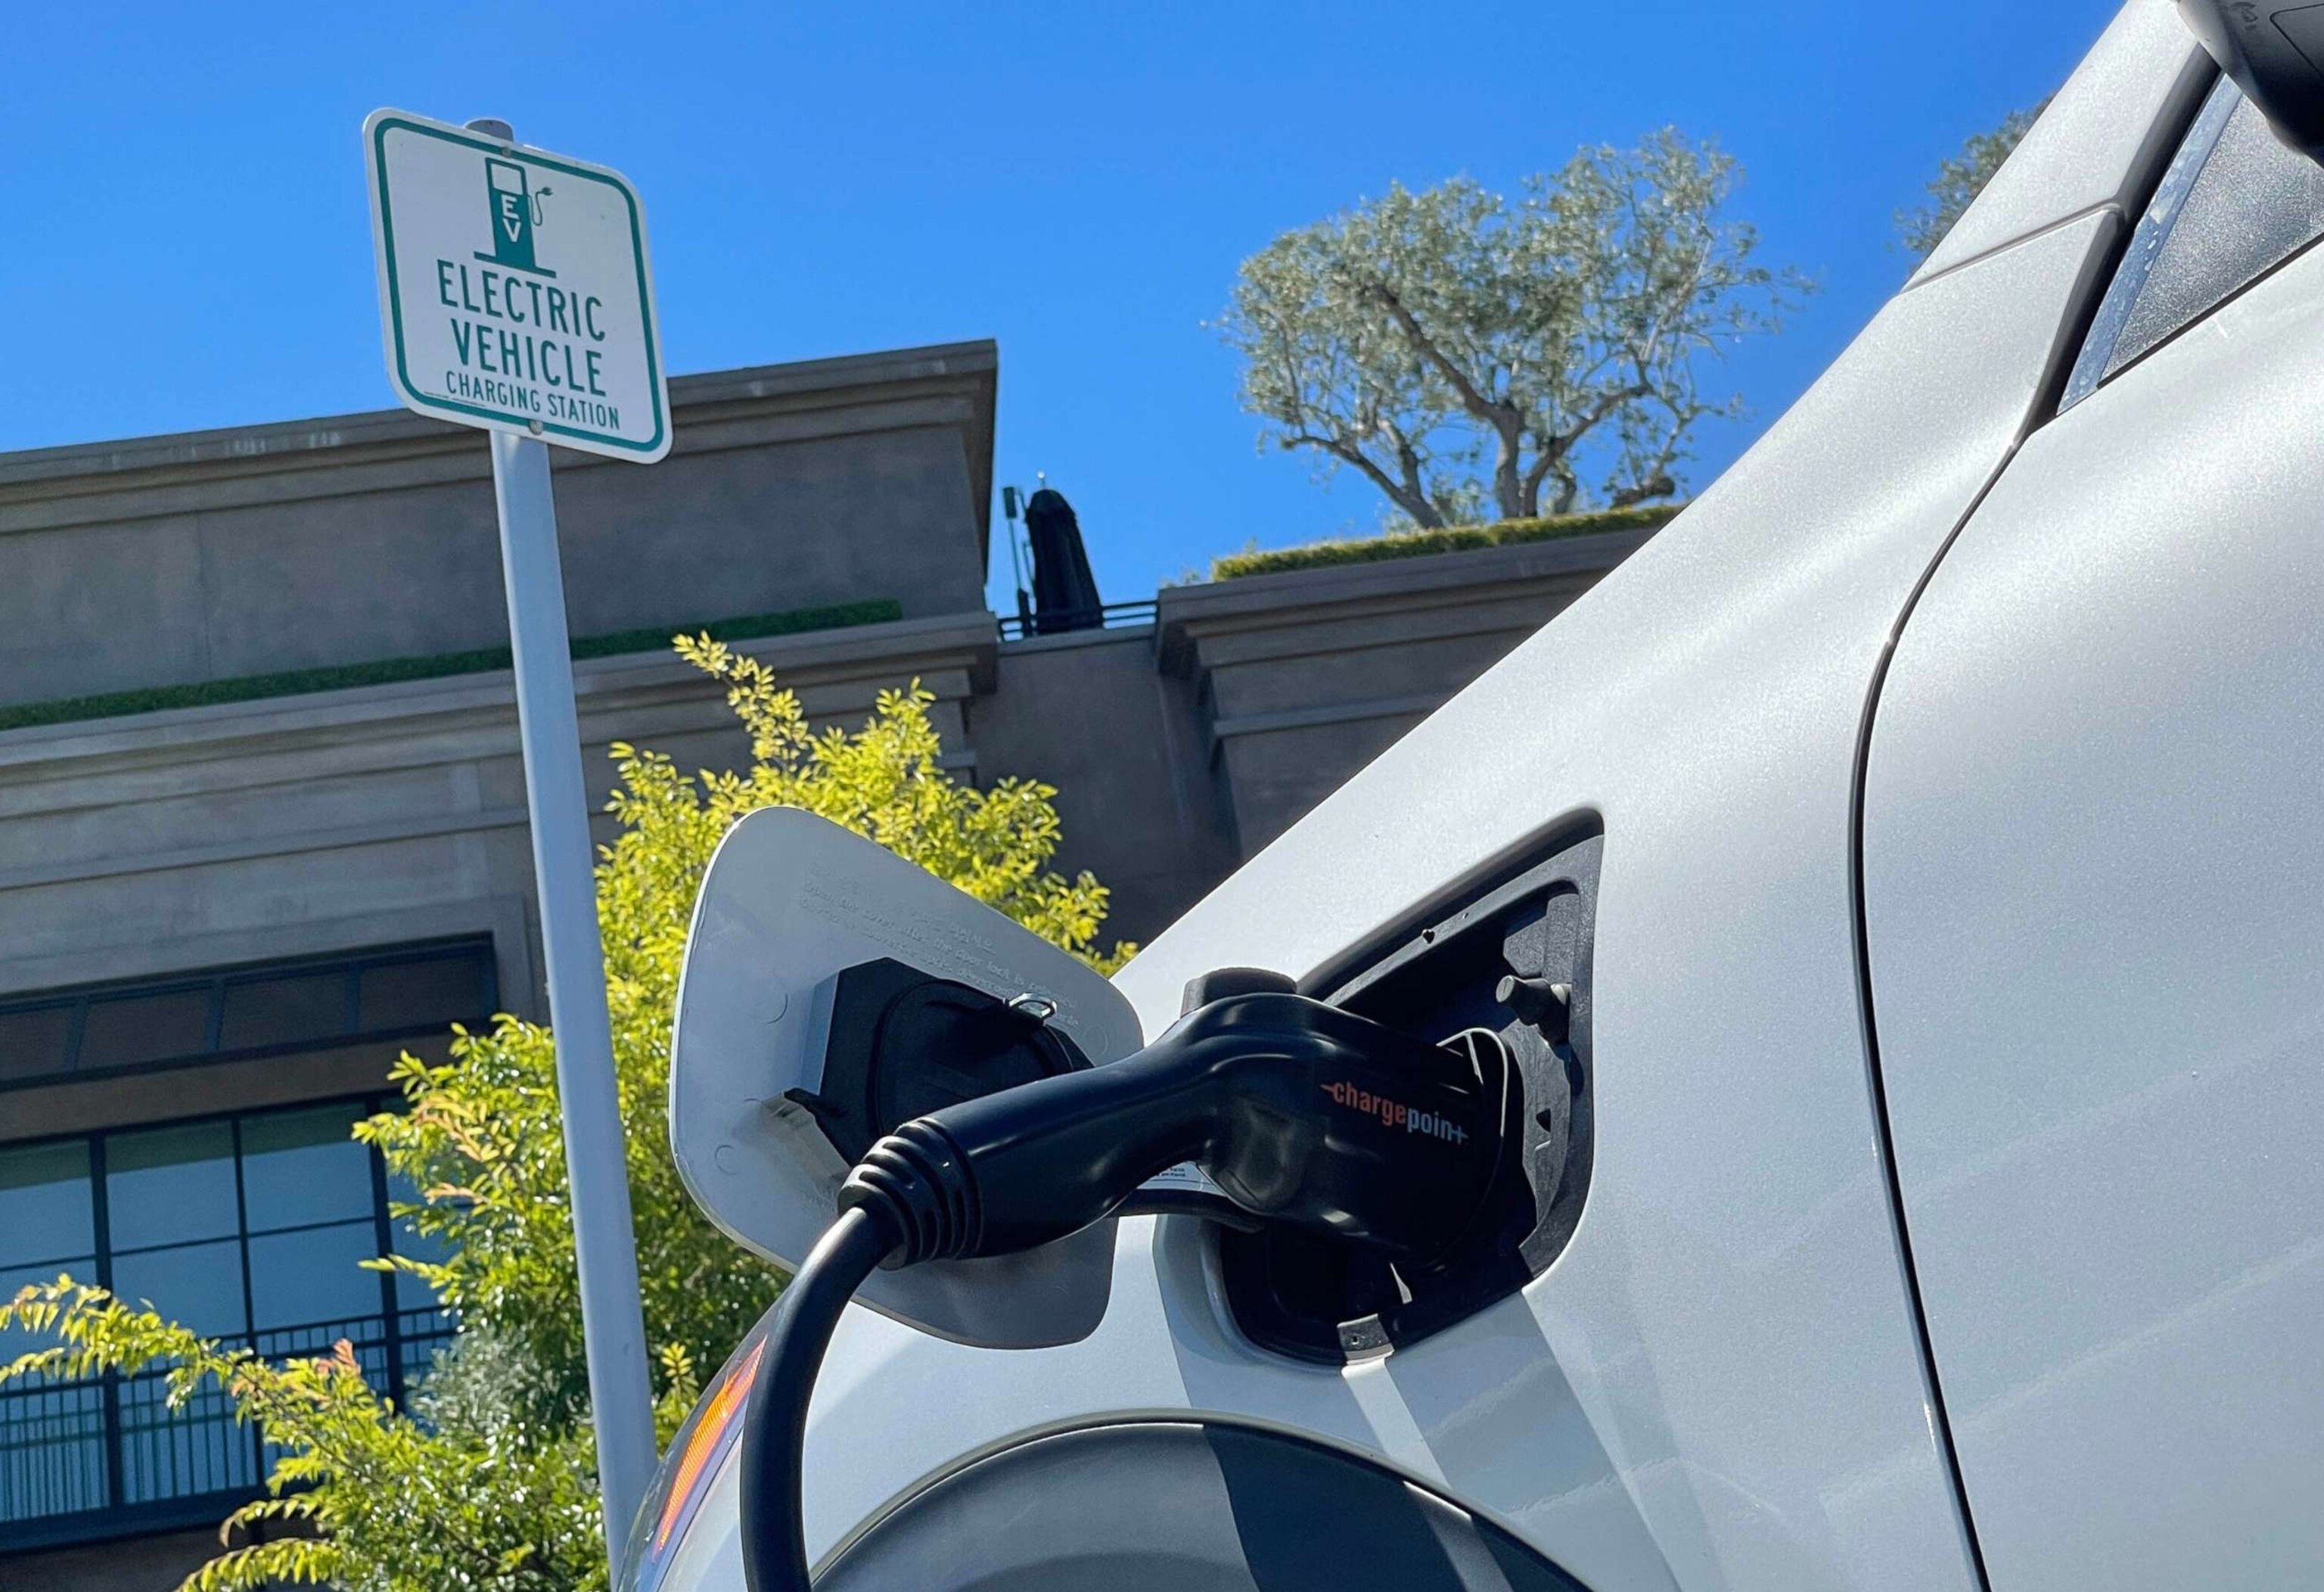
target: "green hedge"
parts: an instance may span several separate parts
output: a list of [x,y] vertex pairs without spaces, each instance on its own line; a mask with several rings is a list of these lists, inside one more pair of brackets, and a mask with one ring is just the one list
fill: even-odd
[[[0,706],[0,730],[493,671],[512,667],[511,649],[497,648],[278,672],[182,685]],[[715,640],[730,642],[900,620],[901,606],[892,599],[876,599],[844,605],[736,617],[674,628],[688,634],[706,632]],[[649,627],[571,640],[571,656],[585,659],[653,651],[670,645],[673,628]]]
[[1506,521],[1487,524],[1397,532],[1276,550],[1244,551],[1215,559],[1210,570],[1213,580],[1384,560],[1613,532],[1657,529],[1676,515],[1684,504],[1661,504]]

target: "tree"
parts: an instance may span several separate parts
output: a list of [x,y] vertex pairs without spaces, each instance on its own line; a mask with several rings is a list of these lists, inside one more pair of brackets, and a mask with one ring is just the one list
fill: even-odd
[[[210,1343],[145,1310],[65,1278],[0,1302],[0,1328],[18,1324],[58,1340],[0,1370],[0,1380],[167,1367],[177,1397],[215,1382],[273,1447],[268,1496],[236,1512],[221,1531],[226,1550],[187,1582],[189,1592],[327,1582],[352,1592],[575,1592],[604,1585],[577,1294],[555,1093],[553,1035],[544,1026],[502,1015],[486,1032],[456,1032],[449,1062],[431,1066],[407,1056],[395,1070],[407,1106],[356,1127],[425,1198],[396,1213],[434,1245],[438,1258],[383,1261],[427,1280],[456,1315],[456,1337],[404,1412],[369,1388],[346,1346],[327,1358],[279,1365]],[[1088,873],[1068,880],[1047,868],[1061,833],[1049,786],[1014,780],[978,791],[944,773],[924,690],[886,691],[861,731],[813,733],[798,703],[761,664],[705,637],[679,640],[678,652],[722,682],[751,739],[751,764],[740,773],[682,774],[667,756],[616,745],[618,839],[601,851],[596,875],[646,1327],[659,1368],[657,1409],[665,1441],[697,1393],[696,1367],[719,1361],[777,1294],[779,1275],[713,1228],[683,1191],[669,1152],[664,1109],[677,981],[697,884],[721,836],[745,813],[766,805],[802,806],[879,841],[1104,970],[1131,949],[1096,950],[1108,893]],[[287,1521],[292,1534],[254,1539]]]
[[2030,128],[2043,107],[2011,112],[1997,127],[1969,137],[1960,153],[1941,162],[1938,175],[1926,185],[1930,201],[1915,210],[1895,212],[1898,245],[1918,260],[1931,254],[1981,191]]
[[1220,330],[1242,357],[1241,403],[1262,420],[1260,443],[1320,453],[1323,469],[1355,468],[1418,527],[1572,510],[1585,498],[1591,476],[1612,507],[1672,496],[1693,428],[1707,416],[1738,413],[1738,400],[1706,398],[1698,384],[1702,359],[1749,334],[1774,331],[1809,282],[1755,264],[1756,231],[1726,215],[1741,171],[1731,155],[1665,128],[1634,149],[1584,148],[1559,171],[1528,177],[1515,205],[1462,176],[1416,192],[1392,183],[1384,197],[1281,236],[1243,263]]

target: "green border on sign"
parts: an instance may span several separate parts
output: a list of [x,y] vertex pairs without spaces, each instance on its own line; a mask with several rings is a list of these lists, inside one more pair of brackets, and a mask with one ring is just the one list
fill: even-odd
[[[668,425],[666,392],[658,362],[658,339],[637,199],[626,183],[601,171],[576,165],[499,141],[448,132],[436,126],[392,116],[382,119],[374,129],[374,162],[377,176],[383,261],[398,378],[407,395],[431,409],[442,409],[503,423],[583,440],[594,444],[642,453],[653,452],[662,443]],[[407,366],[384,139],[391,129],[400,129],[496,155],[508,156],[576,178],[613,186],[622,197],[630,217],[650,384],[655,400],[656,426],[650,438],[640,443],[601,432],[540,421],[538,417],[493,410],[426,393],[410,378]]]

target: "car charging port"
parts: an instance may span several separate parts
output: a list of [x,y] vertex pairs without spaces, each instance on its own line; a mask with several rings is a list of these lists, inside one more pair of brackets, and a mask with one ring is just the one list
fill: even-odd
[[1417,1037],[1435,1039],[1508,1077],[1510,1161],[1488,1206],[1461,1245],[1425,1266],[1387,1260],[1316,1233],[1282,1228],[1215,1235],[1224,1294],[1238,1326],[1258,1345],[1304,1361],[1337,1365],[1420,1340],[1514,1292],[1552,1263],[1574,1232],[1587,1191],[1592,1152],[1591,1031],[1592,938],[1601,837],[1593,825],[1567,828],[1509,869],[1419,913],[1306,982],[1332,1004]]
[[[825,986],[820,1080],[785,1097],[811,1113],[836,1152],[860,1171],[921,1119],[980,1130],[989,1102],[1050,1098],[1103,1120],[1094,1136],[1052,1125],[1044,1164],[995,1178],[993,1188],[1034,1191],[1018,1217],[990,1200],[957,1235],[948,1215],[932,1257],[991,1251],[1008,1220],[1040,1229],[1090,1176],[1114,1189],[1124,1145],[1177,1153],[1137,1187],[1088,1202],[1095,1215],[1151,1213],[1206,1218],[1232,1318],[1254,1344],[1302,1360],[1334,1365],[1416,1342],[1515,1292],[1554,1262],[1578,1224],[1591,1167],[1591,963],[1600,838],[1593,826],[1568,831],[1508,871],[1418,914],[1299,986],[1283,974],[1247,967],[1220,968],[1189,983],[1181,1023],[1139,1056],[1093,1069],[1039,999],[1001,997],[884,958],[846,967]],[[1491,1152],[1436,1157],[1429,1146],[1441,1121]],[[1122,1094],[1167,1053],[1172,1083],[1149,1100]],[[954,1152],[934,1141],[898,1154],[946,1161]],[[1081,1073],[1102,1074],[1062,1095],[1043,1093]],[[1215,1053],[1228,1070],[1204,1074],[1194,1052]]]

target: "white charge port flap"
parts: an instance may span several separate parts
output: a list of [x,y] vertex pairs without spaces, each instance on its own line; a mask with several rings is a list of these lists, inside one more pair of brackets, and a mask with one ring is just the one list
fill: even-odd
[[[831,822],[796,809],[766,809],[744,818],[724,838],[703,881],[681,975],[670,1072],[669,1124],[673,1154],[687,1189],[716,1225],[752,1251],[795,1268],[835,1216],[836,1189],[848,1169],[806,1109],[784,1098],[789,1089],[816,1090],[822,1081],[827,1002],[839,972],[885,957],[1003,999],[1031,994],[1055,1005],[1050,1023],[1099,1065],[1134,1052],[1143,1039],[1129,1002],[1088,966],[921,868]],[[874,1273],[856,1298],[902,1322],[954,1341],[991,1347],[1040,1347],[1079,1340],[1102,1319],[1111,1285],[1112,1222],[1022,1254]]]

